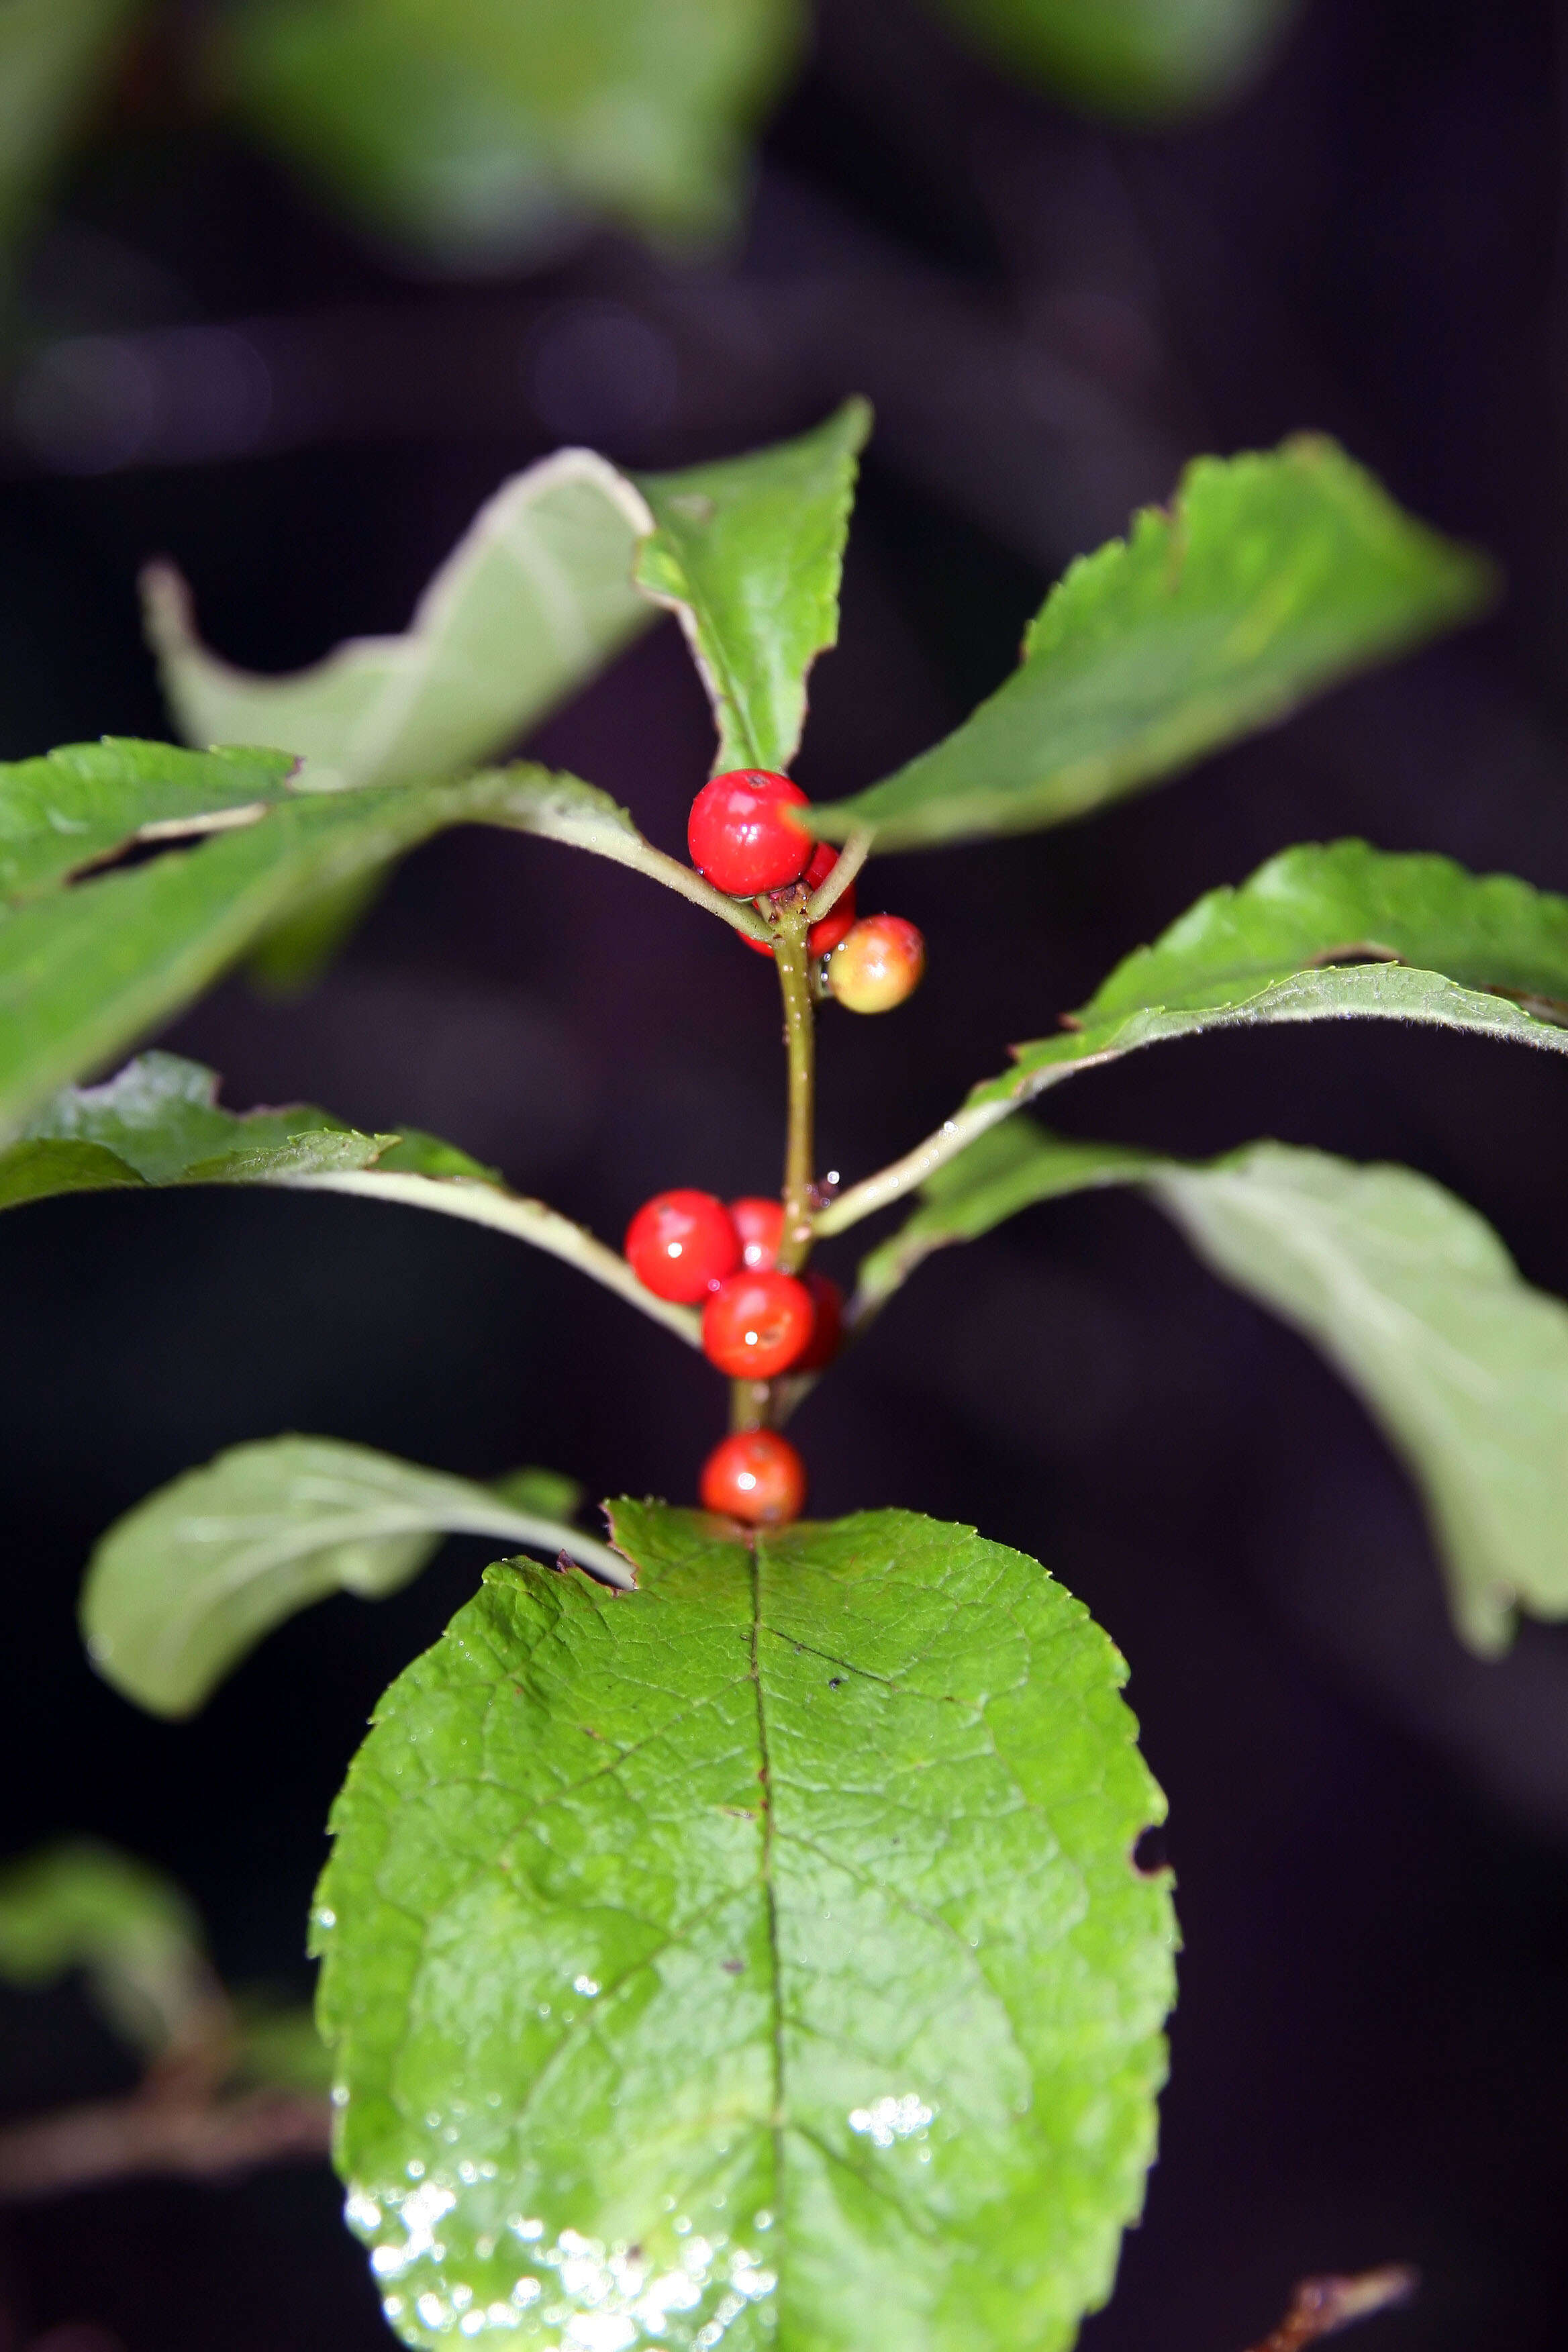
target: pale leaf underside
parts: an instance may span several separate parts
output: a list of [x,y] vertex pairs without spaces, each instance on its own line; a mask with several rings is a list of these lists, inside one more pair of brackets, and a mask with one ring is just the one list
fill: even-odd
[[932,1249],[981,1235],[1031,1203],[1103,1185],[1137,1185],[1173,1217],[1214,1270],[1301,1330],[1361,1394],[1422,1492],[1460,1633],[1483,1653],[1507,1645],[1516,1607],[1544,1619],[1568,1617],[1568,1305],[1525,1284],[1496,1234],[1475,1212],[1433,1181],[1404,1167],[1354,1165],[1319,1152],[1260,1142],[1207,1165],[1054,1137],[1022,1120],[988,1135],[942,1173],[906,1225],[862,1265],[858,1309],[862,1318],[878,1308]]
[[82,1630],[94,1664],[115,1686],[152,1712],[175,1717],[192,1713],[264,1636],[300,1610],[339,1591],[374,1599],[395,1592],[419,1573],[446,1534],[476,1534],[556,1555],[563,1550],[611,1584],[629,1583],[626,1564],[605,1546],[551,1515],[565,1483],[544,1474],[515,1474],[496,1487],[426,1469],[342,1441],[294,1435],[237,1446],[154,1493],[116,1523],[95,1547],[81,1598]]

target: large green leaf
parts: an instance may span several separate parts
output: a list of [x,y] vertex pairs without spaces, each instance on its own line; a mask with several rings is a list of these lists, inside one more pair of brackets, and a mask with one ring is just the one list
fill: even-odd
[[184,738],[195,745],[272,743],[300,756],[309,789],[441,781],[499,753],[584,683],[652,618],[630,580],[636,542],[649,522],[639,496],[613,467],[587,451],[567,449],[513,478],[489,501],[430,583],[403,635],[350,640],[311,667],[284,677],[251,675],[215,657],[195,635],[188,589],[171,565],[151,566],[142,579],[146,619],[165,695]]
[[1169,775],[1209,751],[1283,717],[1307,697],[1471,616],[1488,601],[1492,577],[1482,561],[1415,522],[1330,440],[1304,436],[1271,453],[1197,460],[1186,469],[1171,512],[1151,508],[1135,516],[1130,536],[1073,563],[1030,626],[1019,670],[954,733],[885,780],[815,813],[819,832],[838,841],[861,825],[874,827],[879,848],[899,848],[1053,825]]
[[1568,1051],[1568,899],[1507,876],[1475,877],[1449,859],[1431,855],[1388,855],[1353,840],[1294,847],[1268,862],[1241,887],[1207,893],[1155,943],[1129,956],[1058,1034],[1014,1047],[1015,1069],[974,1087],[963,1109],[904,1159],[842,1195],[816,1218],[817,1233],[828,1236],[913,1189],[1014,1109],[1078,1072],[1151,1045],[1224,1027],[1358,1016],[1408,1021],[1467,1030],[1560,1052]]
[[1298,0],[927,0],[1005,65],[1091,111],[1134,121],[1162,121],[1212,106],[1233,93],[1256,71],[1282,25],[1295,13]]
[[694,1310],[657,1297],[643,1286],[624,1258],[547,1203],[511,1192],[497,1174],[449,1143],[409,1127],[397,1133],[363,1134],[330,1113],[304,1104],[237,1115],[219,1106],[217,1074],[180,1057],[155,1051],[139,1057],[100,1087],[64,1088],[39,1109],[13,1143],[0,1150],[0,1210],[72,1192],[148,1186],[226,1184],[334,1192],[464,1219],[531,1244],[586,1273],[695,1347],[700,1343],[700,1321]]
[[1162,1809],[1117,1691],[1125,1668],[1085,1612],[1033,1561],[961,1529],[891,1510],[741,1541],[730,1524],[657,1505],[616,1505],[612,1520],[641,1589],[616,1598],[583,1580],[505,1565],[385,1696],[333,1813],[335,1844],[315,1911],[322,2028],[336,2048],[342,2170],[395,2329],[416,2346],[485,2327],[518,2344],[770,2352],[1053,2352],[1109,2291],[1121,2230],[1137,2210],[1152,2144],[1173,1941],[1168,1885],[1132,1867],[1132,1842]]
[[447,1533],[478,1534],[575,1558],[615,1584],[630,1582],[626,1562],[607,1548],[537,1507],[559,1503],[563,1483],[549,1474],[512,1474],[500,1490],[403,1462],[357,1444],[315,1437],[288,1436],[234,1447],[151,1496],[117,1522],[95,1547],[81,1599],[82,1631],[95,1665],[116,1688],[155,1714],[177,1717],[193,1713],[265,1635],[303,1608],[341,1590],[372,1600],[396,1591],[420,1572]]
[[150,2060],[199,2034],[216,1994],[197,1916],[179,1889],[149,1865],[97,1842],[74,1840],[53,1845],[10,1864],[0,1874],[0,1978],[23,1988],[44,1987],[72,1969],[84,1970],[94,2000],[113,2027]]
[[40,192],[91,104],[132,19],[142,11],[143,0],[5,0],[0,9],[0,239],[8,242],[26,220]]
[[[289,761],[265,753],[200,758],[163,745],[112,746],[120,766],[115,793],[79,795],[89,859],[163,832],[213,834],[193,846],[71,883],[0,915],[0,1139],[14,1135],[51,1091],[105,1060],[192,999],[279,919],[453,824],[485,822],[541,835],[637,866],[733,916],[735,911],[688,870],[653,849],[607,795],[576,780],[522,764],[456,782],[324,793],[294,788]],[[58,808],[74,820],[66,786],[79,772],[66,754],[58,803],[40,792],[37,772],[62,761],[0,768],[0,842],[11,832],[29,885],[47,870],[49,853],[36,819]],[[236,808],[234,793],[254,796]]]
[[658,527],[639,551],[636,578],[650,596],[678,612],[709,693],[720,735],[716,770],[745,766],[786,771],[799,744],[806,707],[805,677],[816,657],[837,640],[839,581],[859,450],[870,427],[868,404],[852,399],[813,433],[752,456],[639,480]]
[[417,0],[244,0],[230,11],[223,58],[237,105],[256,128],[372,222],[444,262],[493,261],[524,253],[566,213],[589,210],[659,237],[706,238],[733,226],[745,174],[748,138],[796,56],[805,28],[799,0],[450,0],[437,11]]
[[858,1311],[872,1312],[932,1249],[982,1234],[1032,1202],[1104,1184],[1136,1184],[1174,1218],[1212,1268],[1300,1328],[1362,1395],[1422,1491],[1461,1634],[1483,1653],[1507,1644],[1516,1606],[1544,1619],[1568,1618],[1568,1306],[1524,1283],[1498,1234],[1471,1209],[1428,1179],[1396,1165],[1356,1166],[1319,1152],[1260,1142],[1205,1166],[1054,1137],[1024,1119],[988,1135],[931,1181],[921,1208],[862,1267]]

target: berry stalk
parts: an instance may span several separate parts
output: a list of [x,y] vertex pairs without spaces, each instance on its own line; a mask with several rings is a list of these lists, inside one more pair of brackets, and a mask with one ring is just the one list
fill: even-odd
[[784,1223],[776,1263],[781,1271],[798,1276],[809,1255],[814,1237],[815,1120],[815,1014],[809,971],[806,910],[804,902],[782,906],[774,936],[776,962],[783,997],[787,1062],[787,1127],[784,1192]]

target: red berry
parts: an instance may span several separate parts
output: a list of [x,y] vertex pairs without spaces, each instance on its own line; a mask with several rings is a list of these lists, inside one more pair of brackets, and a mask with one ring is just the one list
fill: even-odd
[[[808,933],[808,951],[814,958],[828,954],[837,946],[854,923],[856,913],[856,887],[852,881],[828,913],[810,927]],[[816,844],[803,878],[804,886],[814,892],[826,881],[838,860],[839,850],[832,844]],[[755,952],[771,958],[774,950],[766,943],[740,933],[745,944]]]
[[741,770],[713,777],[695,797],[689,821],[689,847],[694,865],[719,890],[742,898],[785,887],[800,879],[813,853],[810,834],[785,813],[790,807],[808,807],[807,796],[784,776],[763,771]]
[[752,1271],[774,1266],[783,1234],[784,1212],[780,1200],[748,1195],[729,1203],[729,1212],[741,1241],[742,1266]]
[[827,956],[837,948],[854,926],[857,920],[856,887],[851,883],[829,912],[808,929],[808,951],[814,957]]
[[741,1265],[741,1241],[728,1210],[716,1196],[696,1190],[674,1190],[653,1197],[637,1213],[626,1234],[625,1254],[635,1274],[646,1287],[660,1298],[688,1304],[699,1302]]
[[836,1358],[841,1341],[843,1297],[839,1286],[826,1275],[812,1269],[803,1278],[814,1306],[815,1318],[812,1334],[805,1349],[790,1368],[795,1373],[821,1370]]
[[902,1003],[919,983],[925,967],[924,938],[914,925],[895,916],[880,915],[858,921],[826,963],[828,990],[847,1009],[866,1013],[884,1012]]
[[704,1464],[700,1485],[700,1497],[705,1508],[752,1524],[783,1524],[798,1517],[805,1497],[805,1472],[798,1451],[780,1433],[766,1429],[733,1433],[721,1442]]
[[731,1274],[710,1296],[703,1312],[702,1345],[710,1363],[731,1377],[767,1380],[789,1368],[809,1342],[815,1320],[815,1307],[804,1284],[792,1276],[769,1268]]

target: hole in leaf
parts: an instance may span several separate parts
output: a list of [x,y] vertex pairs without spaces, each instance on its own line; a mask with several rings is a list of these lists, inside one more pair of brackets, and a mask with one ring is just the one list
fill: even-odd
[[1131,1851],[1131,1858],[1134,1870],[1143,1877],[1154,1877],[1171,1867],[1166,1826],[1162,1823],[1146,1826],[1135,1840]]
[[267,813],[267,803],[258,802],[196,816],[159,821],[142,827],[128,840],[73,868],[65,877],[68,886],[96,878],[108,873],[128,870],[166,856],[187,853],[213,834],[246,827],[260,820]]

